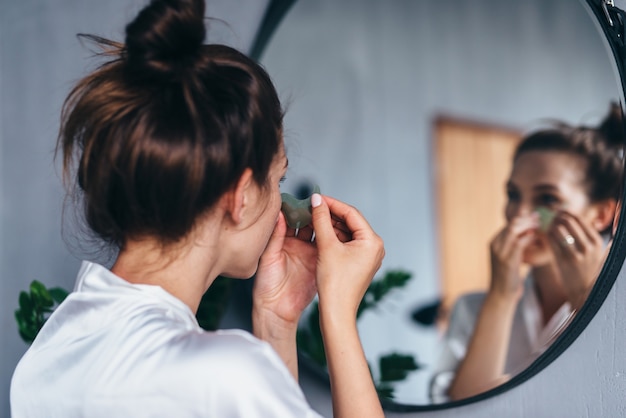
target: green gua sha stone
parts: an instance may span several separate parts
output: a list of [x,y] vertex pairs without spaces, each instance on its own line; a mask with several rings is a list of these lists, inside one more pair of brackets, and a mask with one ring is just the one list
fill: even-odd
[[544,207],[539,207],[535,210],[539,215],[539,229],[545,233],[549,228],[556,215],[556,212],[551,210]]
[[[298,229],[305,227],[311,222],[312,217],[311,196],[304,199],[299,199],[288,193],[282,193],[281,196],[282,202],[281,209],[285,217],[287,225],[291,228]],[[316,193],[320,193],[320,189],[318,185],[314,185],[312,194]]]

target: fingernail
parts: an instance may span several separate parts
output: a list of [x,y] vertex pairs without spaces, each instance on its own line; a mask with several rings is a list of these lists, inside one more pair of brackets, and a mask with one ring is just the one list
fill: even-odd
[[322,198],[320,194],[314,193],[311,197],[311,204],[313,208],[320,206],[322,202]]

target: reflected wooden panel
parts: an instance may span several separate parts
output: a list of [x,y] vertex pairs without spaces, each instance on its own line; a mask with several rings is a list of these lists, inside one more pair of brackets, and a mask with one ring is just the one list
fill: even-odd
[[439,324],[445,327],[447,314],[459,295],[472,291],[488,289],[490,272],[489,247],[491,239],[505,225],[504,208],[506,201],[506,182],[511,170],[513,153],[523,133],[512,129],[447,117],[438,117],[434,123],[434,148],[438,226],[439,266],[441,274],[442,312]]

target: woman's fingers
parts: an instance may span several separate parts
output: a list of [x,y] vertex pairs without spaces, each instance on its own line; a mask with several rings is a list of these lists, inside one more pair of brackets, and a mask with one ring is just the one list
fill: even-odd
[[287,226],[282,212],[279,213],[276,224],[267,245],[262,257],[273,256],[279,254],[283,247]]
[[[531,243],[534,236],[534,232],[538,226],[538,217],[532,216],[514,218],[500,233],[493,242],[492,250],[500,254],[503,259],[507,259],[521,250],[526,246]],[[522,240],[520,239],[526,237]]]
[[323,243],[331,243],[337,239],[332,223],[330,210],[325,200],[320,194],[315,193],[311,196],[312,214],[312,222],[315,232],[317,241]]
[[369,224],[359,211],[354,207],[328,196],[323,196],[333,218],[337,221],[334,226],[349,233],[356,239],[362,239],[371,237],[374,233]]
[[[297,239],[308,242],[314,241],[315,236],[315,232],[311,224],[299,229],[287,227],[286,234],[287,237],[297,238]],[[352,235],[346,224],[331,214],[331,223],[335,232],[335,234],[339,241],[344,242],[352,241]]]
[[562,225],[572,234],[575,239],[580,241],[581,243],[598,245],[603,243],[603,239],[599,232],[590,225],[582,221],[581,218],[573,214],[566,212],[561,212],[556,219],[556,225]]
[[556,255],[561,257],[566,256],[572,257],[578,254],[585,254],[594,251],[603,246],[603,240],[601,234],[583,221],[579,217],[567,212],[561,212],[555,219],[552,226],[548,232],[548,234],[552,243],[552,247]]

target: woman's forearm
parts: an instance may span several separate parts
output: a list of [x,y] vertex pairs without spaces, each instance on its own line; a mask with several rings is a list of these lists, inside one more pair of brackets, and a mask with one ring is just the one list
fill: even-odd
[[464,358],[457,369],[454,379],[448,391],[449,396],[453,401],[469,397],[488,390],[502,383],[507,356],[514,314],[517,302],[488,295],[483,304]]
[[355,319],[350,319],[350,315],[337,315],[320,309],[320,322],[327,359],[331,383],[333,410],[333,416],[337,418],[356,417],[360,418],[377,417],[384,417],[382,409],[359,338]]
[[258,338],[269,343],[281,358],[297,382],[298,380],[298,368],[296,338],[297,328],[297,322],[293,323],[286,323],[278,318],[270,312],[259,309],[253,308],[252,320],[253,328],[253,334]]

